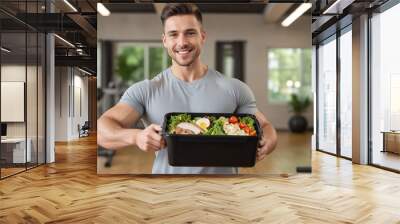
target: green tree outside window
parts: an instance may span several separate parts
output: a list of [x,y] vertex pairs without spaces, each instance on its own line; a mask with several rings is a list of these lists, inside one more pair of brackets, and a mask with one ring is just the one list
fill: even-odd
[[285,103],[289,101],[292,93],[294,93],[303,96],[311,96],[311,49],[291,48],[275,48],[269,50],[268,55],[268,100],[273,103]]
[[157,47],[157,44],[138,44],[134,43],[130,44],[124,43],[120,44],[118,43],[116,44],[117,54],[114,59],[115,71],[118,77],[127,85],[131,85],[134,83],[141,81],[145,79],[152,79],[162,71],[168,67],[172,64],[171,59],[160,43]]
[[150,47],[149,50],[149,73],[150,77],[149,78],[151,79],[157,75],[164,69],[163,66],[163,61],[164,49],[160,47]]
[[120,53],[118,54],[116,62],[117,66],[116,71],[120,78],[125,82],[129,84],[134,84],[132,83],[138,82],[144,79],[144,47],[125,47],[127,48],[119,49]]

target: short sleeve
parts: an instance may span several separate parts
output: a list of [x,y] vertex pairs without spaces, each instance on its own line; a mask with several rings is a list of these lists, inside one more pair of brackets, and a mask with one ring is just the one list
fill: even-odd
[[236,80],[235,88],[236,88],[235,92],[236,94],[237,104],[236,113],[240,113],[255,114],[257,110],[255,97],[252,91],[247,84],[239,80]]
[[140,115],[141,116],[142,116],[146,109],[147,95],[148,97],[149,80],[143,80],[143,81],[136,83],[127,89],[124,93],[119,102],[127,104],[137,111]]

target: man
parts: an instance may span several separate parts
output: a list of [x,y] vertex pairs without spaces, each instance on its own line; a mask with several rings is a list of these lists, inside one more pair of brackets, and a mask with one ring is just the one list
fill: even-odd
[[[156,153],[152,174],[237,174],[237,167],[173,167],[168,164],[168,157],[165,142],[159,134],[164,115],[169,112],[246,113],[254,114],[263,129],[264,136],[260,141],[260,147],[257,153],[257,161],[261,160],[275,148],[277,139],[275,130],[265,116],[257,110],[254,96],[248,86],[239,80],[225,77],[201,62],[200,57],[201,50],[205,42],[206,34],[202,26],[202,15],[195,5],[189,4],[168,4],[163,10],[161,17],[163,27],[162,42],[172,60],[172,66],[159,74],[151,80],[145,80],[132,85],[124,94],[118,104],[104,113],[98,120],[98,144],[106,148],[115,149],[135,145],[145,152]],[[129,128],[141,118],[143,118],[152,124],[143,130]]]

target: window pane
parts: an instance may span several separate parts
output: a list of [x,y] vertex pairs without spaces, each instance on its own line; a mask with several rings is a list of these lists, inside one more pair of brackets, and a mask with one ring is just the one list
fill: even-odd
[[234,68],[234,63],[233,46],[230,44],[224,44],[223,47],[223,69],[222,74],[226,75],[224,76],[232,77],[235,75],[233,74]]
[[144,47],[135,46],[123,44],[117,44],[117,55],[115,60],[116,72],[117,75],[125,84],[130,85],[134,83],[142,80],[145,78],[144,69]]
[[284,49],[270,49],[268,53],[268,98],[270,102],[280,103],[284,103],[288,102],[292,93],[295,93],[300,95],[310,97],[311,95],[311,49],[289,48]]
[[318,148],[327,152],[336,153],[336,40],[334,40],[324,45],[320,45],[318,51],[318,60],[317,62],[319,66],[318,73],[318,111],[319,109],[318,125],[319,129],[318,130]]
[[32,167],[37,165],[38,152],[37,131],[37,117],[38,91],[37,85],[38,67],[37,65],[38,61],[38,48],[37,50],[38,42],[38,33],[34,32],[27,32],[27,54],[27,71],[26,89],[27,93],[26,96],[27,126],[27,143],[28,155],[29,157],[27,163],[28,168]]
[[159,74],[163,69],[163,59],[164,49],[161,47],[150,47],[149,50],[149,79],[151,79]]
[[39,35],[38,48],[38,79],[37,77],[38,85],[38,163],[41,164],[45,163],[45,152],[46,154],[45,147],[45,109],[46,111],[45,104],[45,81],[46,83],[45,74],[45,67],[46,61],[45,63],[46,58],[45,45],[46,38],[44,34],[40,33]]
[[7,50],[1,50],[1,101],[0,111],[1,109],[2,139],[0,147],[1,152],[0,165],[2,178],[25,170],[26,162],[31,162],[31,140],[26,141],[26,130],[27,126],[25,116],[25,99],[27,67],[26,58],[27,54],[26,33],[24,32],[9,32],[1,34],[1,47]]
[[[398,153],[400,153],[400,105],[399,101],[400,89],[400,66],[398,54],[400,51],[400,46],[398,41],[400,38],[400,32],[396,28],[400,19],[400,4],[397,5],[380,14],[374,15],[371,20],[372,38],[372,63],[371,94],[372,92],[371,107],[372,108],[371,115],[372,125],[371,129],[372,137],[372,163],[398,170],[400,170],[400,157]],[[384,137],[383,132],[388,132]]]
[[351,158],[352,156],[352,32],[350,31],[340,36],[340,66],[341,70],[340,75],[340,110],[341,132],[341,148],[341,155]]

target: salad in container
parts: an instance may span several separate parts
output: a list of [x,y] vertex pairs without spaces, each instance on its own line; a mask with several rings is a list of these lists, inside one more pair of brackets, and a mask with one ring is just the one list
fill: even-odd
[[262,131],[255,116],[251,114],[208,113],[187,113],[175,112],[166,114],[164,118],[162,134],[167,143],[169,164],[173,166],[202,166],[251,167],[255,165],[256,155],[258,143],[262,135]]

